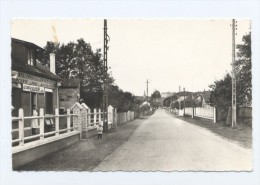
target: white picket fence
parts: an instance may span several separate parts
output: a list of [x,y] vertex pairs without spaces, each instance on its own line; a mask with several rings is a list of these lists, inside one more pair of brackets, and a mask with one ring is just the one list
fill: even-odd
[[135,115],[133,111],[127,111],[129,112],[120,113],[116,113],[116,118],[118,126],[119,125],[125,123],[129,121],[131,121],[135,119]]
[[[208,119],[213,120],[214,124],[216,121],[216,108],[214,107],[194,107],[196,108],[190,107],[186,107],[185,109],[181,109],[177,110],[178,112],[178,114],[175,113],[175,115],[183,116],[186,115],[190,115],[193,119],[194,115],[195,117],[199,117]],[[172,114],[174,111],[170,109],[169,110]]]
[[[18,117],[12,117],[12,123],[13,125],[18,124],[12,130],[12,135],[17,135],[17,137],[13,137],[12,144],[19,143],[19,146],[24,145],[25,142],[28,141],[37,139],[41,140],[47,137],[54,136],[58,136],[59,134],[68,133],[76,129],[74,128],[76,127],[71,127],[71,120],[78,115],[72,114],[70,113],[70,109],[67,110],[67,114],[61,115],[59,115],[58,109],[55,109],[55,115],[44,115],[44,109],[41,108],[39,112],[39,116],[24,116],[24,111],[21,107],[19,110]],[[29,126],[25,127],[25,121],[30,119],[29,123],[30,121],[37,119],[39,124],[38,132],[36,135],[32,135],[31,132],[32,128]],[[52,131],[46,132],[45,129],[45,120],[49,120],[51,125],[53,125],[53,127]],[[60,119],[62,119],[66,121],[67,122],[62,124],[63,128],[60,129]],[[25,131],[29,131],[29,134],[25,135]],[[65,124],[65,129],[64,127]]]
[[193,108],[192,107],[189,107],[185,108],[185,114],[188,115],[192,116],[193,114]]
[[206,107],[204,108],[200,107],[196,107],[194,110],[194,116],[199,117],[210,119],[212,119],[213,120],[216,113],[215,112],[215,108],[213,107]]
[[[99,109],[92,109],[88,108],[85,104],[76,103],[72,108],[67,110],[67,114],[63,114],[59,115],[58,109],[55,109],[55,115],[44,115],[44,109],[41,108],[39,112],[39,116],[24,116],[24,110],[20,107],[18,117],[12,117],[12,140],[13,146],[21,146],[28,142],[43,140],[45,138],[53,137],[57,136],[61,134],[68,133],[72,131],[81,133],[85,131],[96,129],[98,124],[103,124],[103,112]],[[108,116],[108,124],[110,127],[130,121],[135,119],[135,115],[133,111],[130,111],[122,113],[117,113],[117,110],[111,107],[108,110],[109,115]],[[39,124],[39,128],[37,128],[37,135],[32,135],[31,121],[37,119]],[[51,125],[51,130],[46,130],[47,120],[50,127]]]

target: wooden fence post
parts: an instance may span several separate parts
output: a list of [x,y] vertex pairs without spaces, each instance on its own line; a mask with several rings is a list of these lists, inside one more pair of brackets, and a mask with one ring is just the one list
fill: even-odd
[[24,112],[22,108],[20,108],[19,111],[18,115],[19,113],[19,119],[20,117],[19,122],[19,126],[18,124],[19,130],[19,139],[21,139],[19,145],[24,145]]
[[55,135],[59,135],[59,112],[57,108],[55,110],[55,131],[56,131]]
[[70,109],[67,109],[67,116],[68,114],[67,119],[67,127],[68,131],[66,132],[70,132],[71,130],[71,118]]
[[96,125],[97,117],[97,112],[95,108],[94,110],[94,125]]
[[216,123],[216,107],[213,107],[213,122]]
[[98,113],[99,112],[98,116],[99,124],[102,120],[101,115],[102,113],[100,107],[99,109]]
[[89,127],[91,123],[91,109],[88,108],[87,111],[87,127]]
[[44,124],[45,120],[44,115],[44,109],[42,108],[40,108],[39,117],[40,115],[40,132],[39,130],[40,134],[40,139],[44,139]]

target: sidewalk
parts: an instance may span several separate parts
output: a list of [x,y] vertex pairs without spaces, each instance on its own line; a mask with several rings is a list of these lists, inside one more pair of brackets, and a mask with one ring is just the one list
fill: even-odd
[[187,116],[183,117],[182,116],[178,116],[172,115],[175,117],[182,120],[198,126],[203,127],[220,136],[225,139],[233,142],[245,148],[247,148],[251,149],[252,147],[252,128],[249,126],[241,124],[237,125],[237,128],[233,128],[226,126],[222,123],[214,123],[210,120],[205,119],[201,118],[192,118]]
[[103,134],[103,140],[97,140],[97,136],[89,138],[85,140],[82,140],[68,148],[66,148],[60,151],[28,164],[17,171],[90,171],[96,167],[99,164],[118,147],[128,140],[137,127],[145,121],[149,117],[145,117],[141,119],[136,119],[132,121],[119,126],[117,128],[109,130],[108,133]]

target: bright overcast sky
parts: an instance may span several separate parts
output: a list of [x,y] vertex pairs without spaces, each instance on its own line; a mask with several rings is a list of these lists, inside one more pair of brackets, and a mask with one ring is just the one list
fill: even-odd
[[[129,91],[137,95],[143,95],[146,86],[145,81],[149,79],[149,94],[156,89],[162,92],[177,92],[180,86],[185,87],[187,91],[196,91],[209,90],[208,85],[221,78],[232,69],[230,65],[232,59],[231,20],[193,20],[108,20],[108,33],[110,37],[108,56],[108,64],[112,71],[113,76],[117,85],[125,91]],[[11,27],[12,31],[11,33],[12,37],[32,42],[42,47],[45,47],[47,41],[53,41],[57,40],[62,43],[66,43],[82,38],[91,44],[94,49],[99,48],[103,49],[103,20],[14,20]],[[250,31],[250,21],[246,20],[238,20],[237,41],[241,42],[242,36]]]

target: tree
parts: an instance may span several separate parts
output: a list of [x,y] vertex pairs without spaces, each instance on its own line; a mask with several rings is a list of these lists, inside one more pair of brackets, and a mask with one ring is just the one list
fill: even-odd
[[230,75],[230,74],[227,73],[223,79],[213,82],[215,83],[209,86],[212,90],[210,97],[210,101],[212,104],[212,105],[217,107],[226,111],[228,111],[228,109],[231,105],[232,95],[232,79]]
[[[251,62],[251,32],[247,35],[243,36],[243,44],[241,44],[237,45],[238,52],[237,53],[237,60],[236,60],[234,65],[236,73],[237,96],[237,105],[241,104],[245,102],[245,100],[251,102],[252,100],[252,85]],[[210,98],[210,102],[211,102],[213,106],[216,106],[221,109],[225,112],[227,112],[232,103],[232,79],[230,74],[226,74],[226,76],[221,80],[215,81],[214,84],[213,84],[209,86],[212,90]]]
[[[49,66],[49,54],[54,53],[56,57],[56,74],[64,79],[80,79],[80,97],[84,99],[84,101],[88,101],[88,105],[91,107],[101,107],[102,95],[104,80],[104,74],[103,62],[101,58],[102,56],[99,49],[93,52],[91,47],[89,43],[85,42],[84,39],[78,39],[77,42],[70,42],[66,45],[64,44],[49,42],[46,43],[48,44],[44,47],[44,51],[38,56],[42,64],[47,67]],[[111,73],[108,73],[107,80],[108,85],[113,84],[114,80],[112,77]]]
[[157,90],[156,90],[152,93],[151,97],[152,99],[161,98],[161,95],[159,91]]
[[[64,44],[49,42],[47,44],[44,48],[44,50],[39,56],[40,61],[44,66],[49,67],[49,54],[53,52],[56,56],[56,74],[64,79],[80,79],[80,85],[81,89],[80,96],[87,105],[91,108],[97,108],[102,107],[103,93],[103,87],[105,74],[104,67],[102,59],[102,54],[100,53],[100,49],[93,51],[90,44],[86,42],[82,39],[78,39],[77,42],[69,42],[68,44]],[[135,109],[136,105],[134,96],[129,92],[125,92],[120,89],[114,82],[111,72],[108,71],[106,83],[108,84],[108,103],[121,112]]]
[[237,58],[238,58],[235,63],[236,74],[237,86],[237,102],[240,104],[244,104],[242,103],[247,102],[251,103],[252,99],[252,72],[251,67],[252,69],[251,58],[251,32],[247,35],[243,36],[243,44],[241,44],[237,45],[238,52],[237,54]]
[[159,104],[159,100],[161,97],[161,95],[159,91],[157,90],[156,90],[152,93],[151,98],[151,103],[153,107],[158,108]]

